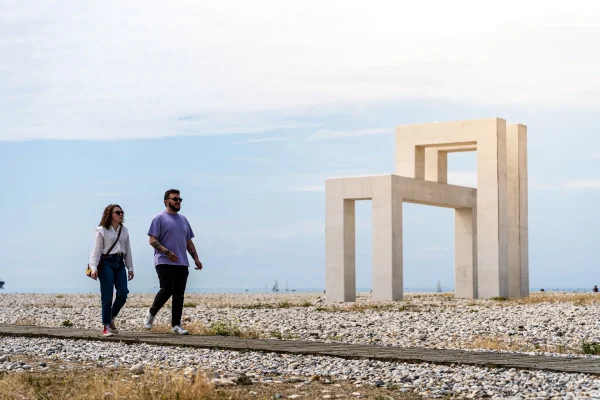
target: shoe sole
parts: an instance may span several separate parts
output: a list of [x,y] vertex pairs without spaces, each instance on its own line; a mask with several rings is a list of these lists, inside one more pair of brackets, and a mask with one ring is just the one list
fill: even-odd
[[104,334],[103,332],[103,336],[107,337],[111,336],[115,336],[114,335],[113,333],[108,333]]

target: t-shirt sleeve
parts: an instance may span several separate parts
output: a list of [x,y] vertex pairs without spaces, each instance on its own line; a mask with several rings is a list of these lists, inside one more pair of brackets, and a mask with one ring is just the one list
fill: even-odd
[[157,216],[152,220],[148,233],[149,236],[160,237],[161,227],[160,218]]
[[192,240],[190,239],[194,238],[194,234],[190,224],[189,223],[189,222],[186,217],[185,222],[187,225],[187,240]]

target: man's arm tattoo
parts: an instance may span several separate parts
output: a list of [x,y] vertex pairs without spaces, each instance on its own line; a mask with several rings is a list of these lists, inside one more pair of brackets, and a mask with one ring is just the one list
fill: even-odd
[[195,247],[192,241],[190,239],[187,243],[187,250],[194,260],[195,259],[198,257]]
[[160,243],[158,239],[153,239],[151,243],[152,246],[160,252],[164,254],[165,254],[169,251],[165,246]]

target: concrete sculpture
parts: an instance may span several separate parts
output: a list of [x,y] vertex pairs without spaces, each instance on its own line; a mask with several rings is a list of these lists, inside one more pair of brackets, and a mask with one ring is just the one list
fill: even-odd
[[[507,125],[505,120],[498,118],[396,126],[396,174],[337,178],[326,179],[326,297],[328,303],[356,300],[355,269],[355,200],[372,200],[372,274],[374,300],[402,300],[403,293],[402,202],[409,202],[455,209],[455,296],[466,298],[519,297],[529,295],[528,254],[527,167],[527,150],[526,125]],[[477,189],[447,184],[447,156],[449,152],[477,151]]]

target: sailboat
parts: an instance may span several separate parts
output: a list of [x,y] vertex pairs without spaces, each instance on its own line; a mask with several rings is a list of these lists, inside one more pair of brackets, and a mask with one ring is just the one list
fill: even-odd
[[288,292],[290,291],[287,279],[286,282],[285,291]]
[[3,289],[3,287],[5,283],[5,282],[1,277],[0,280],[0,289]]
[[274,285],[272,289],[273,292],[279,292],[279,289],[277,280],[276,280]]
[[442,291],[441,285],[439,280],[438,280],[436,292],[441,293]]

